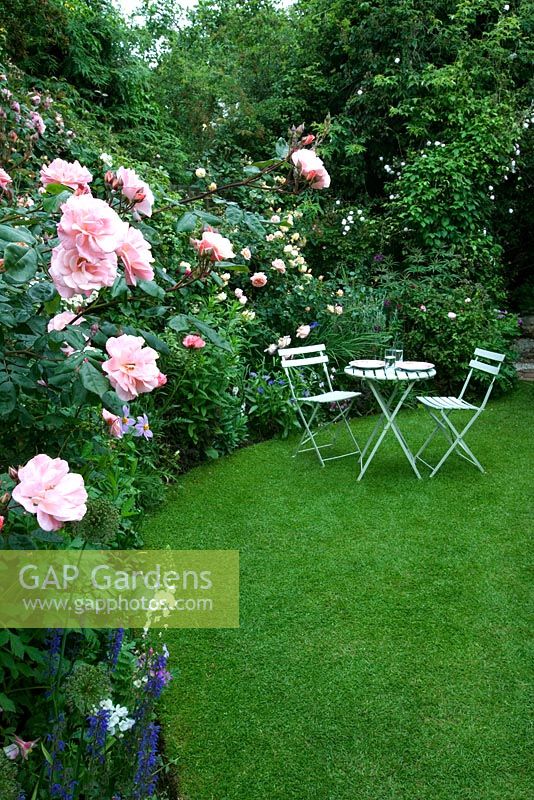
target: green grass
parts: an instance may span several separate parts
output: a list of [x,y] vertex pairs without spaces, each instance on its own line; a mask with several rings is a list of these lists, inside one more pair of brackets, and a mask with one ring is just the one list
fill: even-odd
[[[492,402],[467,439],[487,470],[485,475],[453,456],[434,480],[417,481],[394,439],[388,437],[361,484],[356,483],[356,462],[351,458],[329,463],[323,470],[310,454],[291,459],[293,442],[270,441],[188,473],[170,493],[167,504],[146,523],[144,534],[149,547],[198,548],[239,548],[241,555],[241,628],[232,630],[176,630],[165,635],[180,673],[166,694],[163,712],[169,756],[177,757],[182,796],[190,800],[521,800],[532,797],[529,771],[527,690],[531,677],[528,648],[529,576],[529,533],[532,527],[531,472],[534,385],[522,385],[514,394]],[[430,421],[420,410],[401,412],[400,425],[412,446],[422,440]],[[374,420],[356,420],[356,435],[364,442]]]

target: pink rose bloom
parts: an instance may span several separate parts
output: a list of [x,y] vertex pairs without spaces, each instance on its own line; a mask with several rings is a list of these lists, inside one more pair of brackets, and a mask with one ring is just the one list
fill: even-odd
[[224,237],[220,234],[210,229],[208,229],[203,232],[201,240],[191,239],[191,243],[201,255],[205,253],[210,256],[212,261],[220,261],[234,258],[235,254],[230,240]]
[[244,259],[246,260],[250,260],[252,256],[252,254],[250,248],[246,247],[244,247],[240,252]]
[[59,458],[53,459],[45,454],[38,454],[17,471],[19,482],[12,492],[12,498],[30,513],[36,514],[39,526],[45,531],[57,530],[62,527],[65,521],[80,521],[86,513],[87,493],[85,489],[83,476],[69,472],[68,462]]
[[278,259],[273,260],[271,265],[273,269],[277,271],[281,274],[285,274],[286,272],[286,267],[285,263],[282,259],[278,258]]
[[166,385],[167,381],[168,380],[166,375],[161,372],[160,372],[158,376],[158,387],[160,387]]
[[296,337],[302,339],[307,338],[307,337],[310,333],[311,329],[309,325],[300,325],[296,332]]
[[120,399],[127,401],[132,400],[140,394],[150,392],[157,387],[160,373],[156,363],[159,354],[151,348],[145,346],[144,338],[131,335],[124,334],[118,337],[110,337],[106,343],[106,350],[110,357],[101,367],[108,376],[111,384]]
[[189,334],[184,337],[182,343],[186,348],[195,349],[200,349],[204,347],[206,343],[201,337],[195,334]]
[[154,203],[154,196],[149,185],[140,178],[133,169],[121,167],[117,171],[116,176],[122,183],[121,191],[124,196],[131,201],[135,201],[134,211],[139,214],[150,217],[152,213],[152,207]]
[[267,276],[263,272],[259,272],[253,274],[250,278],[251,284],[256,288],[261,288],[267,284]]
[[121,419],[118,415],[114,415],[106,409],[104,407],[102,410],[102,416],[105,422],[109,427],[109,434],[113,437],[119,439],[123,437],[123,431],[122,426]]
[[1,189],[5,189],[11,182],[12,184],[12,179],[6,171],[1,168],[0,169],[0,187]]
[[70,311],[66,311],[54,316],[49,322],[47,328],[48,332],[64,330],[67,325],[71,324],[73,320],[75,320],[74,325],[78,325],[86,320],[82,317],[75,318],[77,315]]
[[129,227],[126,235],[126,239],[117,250],[118,255],[124,263],[126,284],[136,286],[137,279],[151,281],[154,277],[154,270],[150,265],[154,260],[151,251],[151,247],[139,230],[133,227]]
[[330,177],[321,159],[311,150],[303,149],[299,149],[292,154],[291,159],[293,163],[303,177],[307,180],[311,181],[311,188],[317,189],[328,188],[330,185]]
[[43,135],[46,130],[46,126],[43,119],[39,113],[33,110],[30,114],[30,124],[36,131],[39,135]]
[[75,190],[85,188],[93,180],[93,176],[86,167],[81,165],[77,160],[72,163],[56,157],[49,165],[43,165],[40,171],[41,181],[44,186],[51,184],[61,184],[69,187]]
[[73,195],[62,206],[63,213],[58,226],[58,233],[61,243],[66,250],[77,250],[79,256],[90,262],[100,259],[113,252],[122,245],[126,238],[128,226],[107,203],[88,194]]
[[116,279],[117,271],[117,258],[115,253],[101,253],[101,257],[88,260],[80,255],[76,249],[66,249],[61,243],[52,250],[51,266],[49,272],[59,294],[66,299],[81,293],[87,295],[104,287],[111,287]]

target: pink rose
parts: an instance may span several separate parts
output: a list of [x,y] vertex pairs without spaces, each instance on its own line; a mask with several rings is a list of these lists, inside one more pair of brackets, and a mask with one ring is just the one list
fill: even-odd
[[0,515],[0,532],[1,532],[4,526],[5,522],[5,517],[2,515]]
[[45,531],[58,530],[67,521],[80,521],[86,513],[87,493],[85,489],[83,476],[69,472],[68,462],[59,458],[53,459],[45,454],[38,454],[17,471],[19,482],[12,492],[12,498],[30,513],[36,514],[39,526]]
[[160,373],[156,363],[159,354],[151,348],[145,346],[144,338],[131,335],[124,334],[118,337],[110,337],[106,343],[106,350],[110,357],[102,366],[103,371],[108,375],[110,382],[120,399],[127,401],[133,399],[142,393],[150,392],[157,387]]
[[252,258],[252,254],[250,248],[246,247],[244,247],[240,252],[243,257],[245,260],[249,260]]
[[6,171],[1,168],[0,169],[0,187],[1,189],[5,189],[11,182],[12,184],[12,179]]
[[200,349],[205,347],[206,343],[199,335],[193,334],[189,334],[184,337],[182,343],[186,348],[195,349]]
[[75,318],[77,315],[70,311],[66,311],[54,316],[48,323],[47,328],[48,332],[55,331],[61,331],[75,320],[74,325],[78,325],[86,320],[82,317]]
[[152,207],[154,203],[154,196],[149,185],[140,178],[133,169],[121,167],[116,172],[117,177],[122,183],[121,191],[124,196],[132,202],[135,202],[134,211],[145,216],[150,217],[152,213]]
[[58,226],[58,233],[61,243],[66,250],[77,250],[80,257],[90,262],[100,259],[113,252],[122,245],[126,238],[128,226],[108,204],[87,194],[73,195],[62,206],[63,213]]
[[166,375],[161,372],[160,372],[157,379],[158,381],[158,387],[160,387],[166,385],[167,381],[168,380]]
[[296,337],[302,339],[306,338],[310,334],[311,328],[309,325],[300,325],[296,332]]
[[93,176],[86,167],[81,165],[77,160],[71,163],[59,158],[55,158],[49,165],[43,165],[40,171],[41,181],[44,186],[51,184],[60,184],[68,186],[74,190],[85,188],[93,180]]
[[317,189],[328,188],[330,185],[330,177],[321,159],[316,155],[314,151],[305,149],[299,149],[292,154],[291,159],[293,163],[303,177],[307,180],[311,181],[311,188]]
[[123,432],[121,418],[117,415],[111,413],[107,409],[103,408],[102,411],[102,416],[105,422],[109,427],[109,434],[113,437],[119,439],[123,437]]
[[191,243],[201,255],[205,253],[210,256],[212,261],[220,261],[234,258],[235,254],[230,240],[224,237],[220,234],[210,229],[208,229],[203,232],[201,240],[191,239]]
[[278,258],[274,260],[273,260],[271,264],[272,268],[279,272],[281,274],[285,274],[286,272],[286,267],[285,263],[282,259]]
[[88,260],[80,255],[76,249],[66,249],[61,243],[52,250],[51,266],[49,272],[59,294],[63,297],[68,298],[80,293],[88,295],[93,291],[112,286],[116,278],[117,272],[117,258],[115,253],[101,253],[101,257]]
[[259,272],[253,274],[250,278],[251,284],[256,288],[261,288],[267,284],[267,276],[263,272]]
[[46,126],[43,119],[39,113],[33,110],[30,114],[30,125],[36,130],[37,134],[42,135],[46,132]]
[[116,250],[124,265],[126,284],[136,286],[137,279],[151,281],[154,277],[154,270],[150,265],[154,260],[151,251],[151,247],[139,230],[130,226],[127,232],[125,242]]

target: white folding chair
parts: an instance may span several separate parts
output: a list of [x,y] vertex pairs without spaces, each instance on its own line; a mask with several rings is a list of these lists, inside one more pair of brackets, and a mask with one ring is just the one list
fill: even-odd
[[[299,453],[314,450],[322,466],[328,461],[357,454],[361,456],[361,451],[348,422],[348,415],[355,398],[361,395],[361,392],[343,391],[335,391],[332,386],[331,380],[327,365],[328,359],[324,344],[280,349],[281,362],[287,376],[290,389],[298,414],[304,426],[304,432],[295,452],[294,457]],[[340,420],[344,423],[357,450],[334,456],[324,457],[320,450],[334,445],[337,434],[337,430],[331,443],[318,445],[312,430],[312,426],[319,408],[325,405],[332,405],[339,411],[334,418],[322,427],[325,428]],[[328,387],[328,391],[306,396],[297,391],[291,374],[296,369],[302,378],[304,374],[302,370],[307,367],[316,367],[320,365],[324,371],[324,384]],[[314,408],[308,420],[303,409],[307,404]],[[344,409],[341,404],[350,401]],[[306,381],[298,380],[297,386]],[[315,381],[318,373],[314,368]],[[310,448],[303,446],[311,442]],[[320,366],[318,372],[322,379]]]
[[[452,452],[456,450],[460,456],[474,465],[483,473],[483,468],[463,439],[465,435],[485,408],[505,356],[501,354],[478,348],[469,364],[470,369],[461,391],[458,397],[446,397],[420,396],[416,399],[425,406],[436,423],[435,428],[419,450],[415,457],[427,465],[432,471],[430,477],[435,475]],[[482,372],[493,376],[484,398],[480,406],[476,406],[463,399],[472,376],[477,372]],[[451,444],[435,467],[427,463],[421,456],[435,436],[440,430]],[[448,416],[454,411],[462,411],[473,412],[470,420],[460,432],[454,425]]]

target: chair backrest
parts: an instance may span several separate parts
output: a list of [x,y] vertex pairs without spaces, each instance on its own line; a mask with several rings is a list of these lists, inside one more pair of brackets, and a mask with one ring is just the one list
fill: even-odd
[[327,366],[328,362],[328,356],[325,351],[327,347],[323,344],[317,345],[309,345],[297,347],[279,349],[278,353],[281,358],[281,364],[286,372],[292,395],[296,398],[295,388],[291,376],[291,371],[295,368],[299,370],[303,368],[318,365],[323,365],[326,382],[330,391],[332,391],[332,386]]
[[482,403],[480,407],[484,408],[490,396],[492,389],[505,357],[503,354],[498,353],[480,348],[476,348],[473,357],[469,363],[469,372],[459,397],[462,398],[474,373],[479,372],[485,373],[493,376]]

